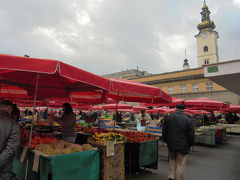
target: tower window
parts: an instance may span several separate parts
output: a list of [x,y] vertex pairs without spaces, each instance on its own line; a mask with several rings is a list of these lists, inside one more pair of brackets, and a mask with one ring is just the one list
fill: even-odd
[[168,92],[169,94],[173,94],[174,92],[174,88],[171,86],[172,87],[168,87]]
[[204,59],[204,64],[209,64],[209,59]]
[[208,46],[204,46],[204,52],[208,52]]
[[207,82],[206,85],[206,90],[209,91],[213,90],[213,82]]

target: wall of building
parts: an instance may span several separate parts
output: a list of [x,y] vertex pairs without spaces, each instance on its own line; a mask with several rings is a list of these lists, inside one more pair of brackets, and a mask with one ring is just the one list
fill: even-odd
[[[169,93],[168,90],[169,87],[173,87],[174,91],[172,95],[172,96],[181,98],[186,99],[193,99],[203,97],[205,97],[225,102],[230,102],[230,103],[235,105],[240,104],[240,96],[232,92],[204,77],[203,72],[203,68],[199,68],[195,69],[192,69],[184,71],[179,71],[160,74],[141,78],[133,79],[135,81],[140,82],[161,88],[161,89],[167,93]],[[213,83],[213,89],[211,90],[207,90],[206,85],[209,81]],[[186,85],[186,92],[181,94],[180,89],[180,85]],[[199,90],[196,92],[194,92],[192,86],[194,84],[198,84]]]
[[[219,85],[213,82],[206,78],[201,78],[197,79],[185,80],[178,81],[174,81],[166,83],[152,84],[151,85],[161,88],[164,91],[168,93],[168,87],[173,87],[174,91],[174,94],[180,94],[180,85],[185,85],[186,87],[186,93],[190,93],[207,92],[205,91],[210,92],[208,89],[207,91],[206,84],[208,82],[212,82],[213,84],[213,89],[211,91],[222,91],[226,90],[226,89]],[[199,91],[197,92],[193,92],[192,85],[193,84],[198,84],[199,88]]]
[[[217,46],[218,46],[217,42],[217,38],[218,36],[217,32],[213,31],[211,32],[205,31],[196,36],[197,40],[197,48],[198,62],[198,66],[200,67],[205,64],[204,60],[207,59],[209,59],[209,64],[217,63],[218,61]],[[208,51],[206,52],[204,52],[204,46],[208,46]]]
[[173,78],[189,76],[197,75],[202,74],[202,75],[204,74],[203,69],[204,68],[195,68],[197,69],[192,69],[181,71],[183,70],[179,71],[170,72],[159,74],[158,74],[150,76],[142,77],[143,78],[130,79],[138,82],[146,82],[160,80]]
[[230,91],[226,91],[228,90],[224,91],[220,91],[204,92],[193,93],[177,94],[171,94],[175,97],[176,97],[188,100],[189,99],[194,99],[204,97],[209,98],[220,101],[225,102],[231,103],[231,104],[235,105],[239,105],[240,103],[240,96]]

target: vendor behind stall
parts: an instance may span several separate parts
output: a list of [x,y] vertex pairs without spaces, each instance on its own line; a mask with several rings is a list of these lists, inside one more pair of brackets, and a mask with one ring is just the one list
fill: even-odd
[[141,114],[139,114],[136,120],[138,120],[136,121],[141,123],[141,126],[146,126],[146,124],[150,123],[152,120],[149,114],[147,113],[146,112],[143,108],[141,111]]
[[58,118],[53,115],[51,115],[51,117],[52,119],[60,124],[61,124],[62,130],[63,140],[72,143],[74,143],[76,138],[76,134],[75,130],[76,126],[76,116],[73,111],[71,106],[70,103],[64,103],[63,106],[63,113],[61,117],[59,118]]

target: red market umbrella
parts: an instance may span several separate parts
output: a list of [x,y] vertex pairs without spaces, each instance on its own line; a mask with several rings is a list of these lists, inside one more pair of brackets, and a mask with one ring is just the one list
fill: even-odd
[[202,110],[196,110],[186,109],[185,108],[184,113],[189,114],[202,114],[200,115],[205,114],[212,114],[210,112]]
[[155,104],[149,103],[143,103],[139,104],[147,107],[161,106],[174,107],[178,104],[183,104],[185,100],[183,99],[172,97],[172,102],[168,103],[159,103]]
[[132,106],[127,104],[115,103],[117,104],[111,104],[103,105],[102,108],[103,109],[107,110],[112,109],[116,109],[114,110],[119,109],[132,109]]
[[26,99],[24,100],[28,99],[32,99],[32,97],[28,96],[27,91],[17,86],[10,85],[8,84],[0,83],[0,99]]
[[132,102],[136,102],[155,103],[167,103],[172,101],[172,97],[163,91],[159,88],[141,83],[133,81],[121,79],[111,79],[110,88],[107,97],[120,101]]
[[[116,111],[120,112],[133,112],[131,113],[135,112],[137,112],[132,109],[119,109]],[[115,111],[114,109],[110,109],[109,111]]]
[[143,106],[134,106],[132,107],[134,111],[141,111],[142,109],[147,110],[149,109]]
[[93,105],[92,110],[102,110],[102,108],[103,110],[102,105],[97,105],[95,106],[94,107]]
[[102,77],[93,74],[75,67],[56,60],[50,60],[22,57],[7,55],[0,55],[0,82],[5,84],[9,84],[20,87],[27,91],[28,95],[34,97],[37,84],[38,88],[36,94],[36,99],[42,99],[52,97],[69,97],[71,92],[88,91],[104,90],[108,90],[110,81]]
[[230,105],[230,107],[228,108],[223,108],[222,111],[236,113],[240,113],[240,105]]
[[200,99],[185,100],[184,103],[186,106],[191,107],[192,107],[204,110],[206,109],[210,110],[208,109],[213,109],[217,110],[222,108],[229,107],[229,104],[227,104],[223,102],[215,100],[208,98],[198,98]]
[[[13,86],[17,86],[27,91],[28,96],[31,96],[34,101],[34,108],[36,100],[42,100],[46,98],[59,97],[64,98],[68,98],[72,92],[97,91],[107,91],[109,88],[110,81],[102,77],[93,74],[75,67],[56,60],[38,59],[37,58],[21,57],[9,55],[0,55],[0,84],[9,84]],[[29,147],[31,146],[32,126],[29,141]]]
[[171,109],[166,107],[158,107],[160,108],[155,108],[147,111],[148,113],[152,112],[153,113],[158,113],[156,112],[162,113],[166,113],[171,111]]

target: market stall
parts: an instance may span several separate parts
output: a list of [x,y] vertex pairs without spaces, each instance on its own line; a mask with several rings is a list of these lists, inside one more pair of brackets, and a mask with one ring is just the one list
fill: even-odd
[[22,157],[24,149],[22,145],[17,155],[14,160],[14,167],[13,171],[16,175],[22,179],[24,179],[25,175],[25,171],[27,159],[28,158],[29,162],[28,169],[28,174],[27,179],[32,180],[32,179],[37,180],[37,179],[42,180],[48,180],[50,176],[52,180],[70,179],[74,180],[83,178],[91,180],[99,180],[99,154],[97,150],[90,150],[79,152],[72,153],[70,152],[66,154],[56,155],[47,155],[40,152],[31,151],[28,157],[26,156],[23,161]]

